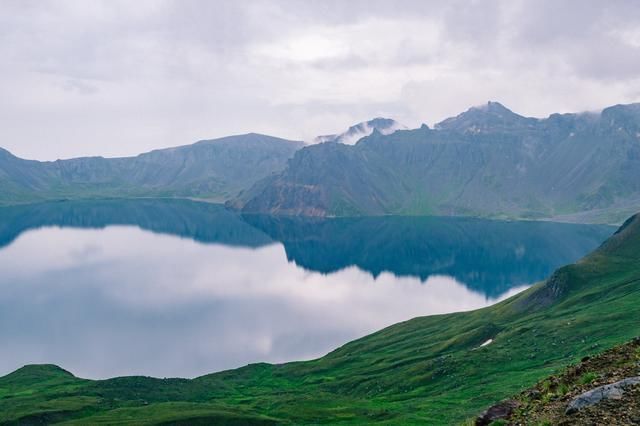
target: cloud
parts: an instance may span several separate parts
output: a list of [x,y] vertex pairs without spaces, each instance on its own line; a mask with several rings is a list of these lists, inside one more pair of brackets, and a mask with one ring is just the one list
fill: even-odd
[[384,1],[229,1],[165,0],[136,2],[93,0],[85,2],[54,0],[42,2],[10,1],[0,2],[0,54],[4,60],[0,73],[0,145],[23,157],[41,159],[87,155],[130,155],[154,148],[185,144],[200,139],[254,131],[307,141],[320,134],[341,133],[351,124],[384,115],[411,126],[434,122],[489,99],[498,100],[526,115],[545,115],[557,111],[593,110],[615,103],[640,101],[640,8],[632,1],[601,2],[567,1],[402,1],[391,3]]

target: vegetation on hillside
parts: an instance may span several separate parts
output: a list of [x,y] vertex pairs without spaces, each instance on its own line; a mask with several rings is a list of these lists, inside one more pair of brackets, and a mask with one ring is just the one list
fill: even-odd
[[[640,423],[640,385],[624,387],[620,392],[615,392],[602,399],[585,397],[591,395],[604,387],[617,387],[621,381],[635,381],[640,374],[640,338],[636,338],[626,344],[615,347],[593,357],[584,357],[580,362],[570,366],[558,374],[550,376],[512,398],[495,405],[513,407],[511,413],[494,420],[495,424],[524,425],[583,425],[592,424],[627,425]],[[571,408],[579,398],[589,400],[581,409]]]
[[559,269],[546,281],[502,303],[478,311],[418,318],[395,325],[348,344],[317,360],[276,365],[258,364],[192,379],[159,379],[144,377],[125,377],[96,381],[80,379],[55,366],[27,366],[0,379],[0,423],[65,422],[69,424],[105,423],[114,424],[192,424],[217,422],[221,424],[320,424],[324,423],[449,424],[466,421],[496,401],[517,393],[582,358],[626,341],[637,335],[640,309],[640,217],[634,217],[595,252],[576,264]]

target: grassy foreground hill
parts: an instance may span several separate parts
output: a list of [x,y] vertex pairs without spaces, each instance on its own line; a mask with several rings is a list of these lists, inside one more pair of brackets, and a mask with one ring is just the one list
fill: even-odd
[[37,424],[41,423],[94,424],[313,424],[331,423],[365,424],[378,422],[388,424],[456,424],[471,418],[496,401],[517,393],[585,356],[627,341],[638,334],[640,307],[640,216],[635,216],[596,251],[576,264],[559,269],[547,281],[492,307],[470,312],[418,318],[395,325],[346,345],[317,360],[276,365],[259,364],[191,379],[159,379],[144,377],[125,377],[96,381],[81,379],[51,364],[26,366],[0,379],[0,424]]

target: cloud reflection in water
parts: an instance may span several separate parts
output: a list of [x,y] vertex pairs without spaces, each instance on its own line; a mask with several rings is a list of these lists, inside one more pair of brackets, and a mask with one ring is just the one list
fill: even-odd
[[[0,360],[0,375],[28,363],[55,363],[83,377],[96,378],[135,374],[190,377],[260,361],[281,362],[317,357],[353,339],[400,321],[423,315],[475,309],[495,302],[447,276],[432,276],[425,281],[383,273],[376,278],[354,266],[327,275],[308,271],[287,261],[283,246],[279,243],[256,248],[243,248],[214,244],[206,245],[187,239],[153,233],[128,226],[112,226],[102,230],[48,227],[26,232],[0,252],[0,336],[3,343],[3,355]],[[521,287],[509,291],[503,298],[521,291]]]

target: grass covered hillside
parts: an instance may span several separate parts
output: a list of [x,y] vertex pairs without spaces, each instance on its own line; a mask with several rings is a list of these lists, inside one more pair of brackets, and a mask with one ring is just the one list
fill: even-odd
[[80,379],[55,366],[27,366],[0,379],[0,423],[129,424],[307,424],[337,423],[352,424],[453,424],[467,421],[495,402],[517,393],[586,356],[627,341],[638,334],[640,307],[640,216],[628,220],[622,228],[595,252],[576,264],[559,269],[546,281],[502,303],[477,311],[419,318],[395,325],[348,344],[317,360],[279,365],[258,364],[192,379],[158,379],[142,377],[126,377],[97,381]]

